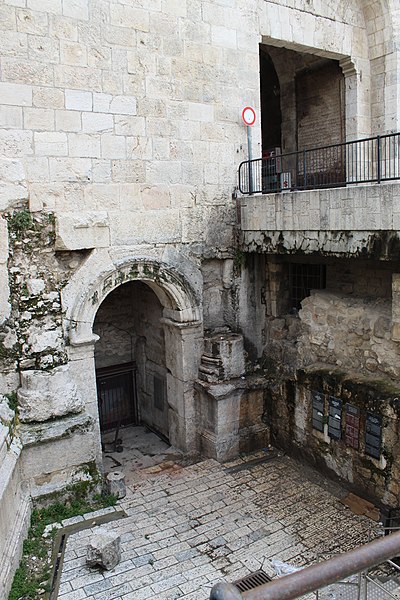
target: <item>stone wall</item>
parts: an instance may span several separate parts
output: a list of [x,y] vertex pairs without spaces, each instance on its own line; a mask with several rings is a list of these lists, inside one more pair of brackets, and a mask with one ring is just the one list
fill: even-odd
[[0,395],[0,532],[0,598],[7,598],[12,576],[18,564],[22,551],[22,543],[28,527],[31,507],[29,492],[24,485],[21,470],[21,443],[16,430],[16,420],[14,411],[9,408],[7,399]]
[[378,377],[387,377],[397,379],[400,375],[398,364],[399,345],[391,339],[391,302],[383,299],[344,297],[319,290],[303,301],[299,319],[306,326],[305,331],[299,340],[299,353],[308,358],[308,362],[326,362],[347,370],[374,374]]
[[[398,365],[399,347],[392,334],[392,309],[391,286],[394,264],[387,263],[379,269],[377,263],[350,260],[344,261],[327,259],[327,290],[313,290],[301,303],[299,314],[285,314],[285,303],[275,305],[281,312],[273,316],[269,314],[266,321],[267,340],[259,366],[265,377],[265,422],[270,426],[272,442],[292,452],[301,455],[324,470],[345,480],[357,493],[367,497],[382,506],[396,507],[399,501],[400,491],[397,484],[400,465],[397,459],[399,442],[398,419],[399,378],[400,372]],[[288,263],[268,260],[270,282],[267,286],[267,313],[272,308],[269,299],[274,288],[274,276],[280,284],[276,294],[282,297],[289,290]],[[377,419],[383,428],[377,456],[371,456],[366,447],[368,418]],[[347,414],[355,407],[359,421],[356,448],[348,444],[346,425]],[[340,405],[340,439],[330,433],[330,400],[332,396]],[[322,399],[321,432],[314,424],[313,399],[316,393]],[[296,257],[296,261],[305,261],[304,257]]]
[[[294,379],[279,387],[271,388],[266,403],[266,420],[270,427],[273,442],[290,452],[303,457],[330,475],[339,476],[354,492],[368,498],[383,508],[394,508],[398,506],[400,491],[399,485],[400,463],[398,456],[399,399],[400,387],[374,378],[363,376],[356,372],[346,372],[320,364],[297,372]],[[372,417],[376,422],[380,422],[382,429],[377,455],[372,456],[368,447],[368,420]],[[322,422],[320,431],[314,425],[313,399],[317,395],[322,402],[321,416]],[[337,415],[335,435],[330,430],[332,408],[330,400],[341,403]],[[357,426],[354,437],[348,435],[348,415],[357,414]]]
[[[99,463],[99,437],[94,372],[92,324],[97,308],[109,290],[126,281],[142,279],[157,288],[162,306],[164,335],[169,351],[159,363],[160,344],[153,363],[166,368],[169,399],[173,406],[172,433],[179,447],[193,451],[196,446],[196,412],[193,391],[202,347],[202,277],[198,266],[205,259],[206,326],[235,325],[246,320],[235,301],[247,295],[245,283],[236,293],[233,271],[242,267],[242,256],[235,251],[237,165],[246,157],[246,129],[240,119],[242,107],[251,103],[259,114],[253,132],[253,155],[260,155],[259,74],[259,43],[338,61],[345,76],[346,102],[346,138],[393,130],[399,119],[396,108],[399,96],[398,49],[391,41],[399,39],[394,16],[374,2],[311,3],[304,0],[232,0],[221,4],[206,0],[154,1],[132,7],[122,0],[4,0],[0,7],[1,66],[0,73],[0,220],[3,235],[0,253],[0,392],[19,389],[22,450],[19,468],[32,493],[51,492],[85,475],[84,464]],[[298,204],[268,207],[269,220],[290,219],[295,231],[306,214],[312,216],[313,230],[357,227],[350,213],[331,206],[330,224],[319,220],[319,207],[304,205],[298,212]],[[246,325],[246,347],[256,356],[268,337],[265,315],[256,334]],[[396,228],[397,210],[390,197],[371,230]],[[260,423],[260,396],[256,395],[257,415],[244,409],[239,416],[242,429],[248,428],[249,414]],[[256,290],[256,309],[247,312],[257,320],[264,286]],[[361,201],[362,214],[376,213]],[[345,251],[357,252],[359,237]],[[215,298],[222,299],[223,309],[212,305]],[[127,356],[125,341],[120,356]],[[334,240],[340,253],[342,240]],[[244,273],[244,282],[253,278]]]
[[398,241],[398,231],[400,227],[400,214],[397,200],[400,187],[398,183],[387,183],[382,185],[360,186],[349,186],[336,189],[304,191],[241,198],[241,224],[245,246],[248,251],[262,251],[272,253],[298,253],[310,254],[317,252],[329,255],[340,255],[379,258],[385,259],[397,256],[399,246]]

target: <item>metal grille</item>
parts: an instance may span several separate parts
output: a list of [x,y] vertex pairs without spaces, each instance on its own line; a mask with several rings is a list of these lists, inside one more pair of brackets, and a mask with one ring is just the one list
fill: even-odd
[[271,581],[271,579],[263,570],[259,570],[233,583],[240,592],[245,592],[249,590],[253,589]]
[[301,309],[301,301],[305,298],[309,296],[312,289],[324,289],[326,286],[326,269],[325,265],[315,264],[290,263],[290,281],[292,301],[292,308]]
[[116,367],[109,367],[104,369],[100,369],[96,372],[100,427],[102,432],[113,429],[122,425],[136,424],[137,420],[137,414],[135,380],[135,370],[133,366],[122,366]]

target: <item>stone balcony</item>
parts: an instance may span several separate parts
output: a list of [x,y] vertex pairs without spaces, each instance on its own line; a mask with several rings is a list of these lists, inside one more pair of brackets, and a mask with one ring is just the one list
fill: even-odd
[[239,198],[240,214],[243,246],[246,251],[285,254],[299,253],[310,254],[318,253],[336,256],[361,256],[366,258],[387,259],[398,259],[400,247],[400,181],[377,184],[367,184],[323,189],[250,195]]

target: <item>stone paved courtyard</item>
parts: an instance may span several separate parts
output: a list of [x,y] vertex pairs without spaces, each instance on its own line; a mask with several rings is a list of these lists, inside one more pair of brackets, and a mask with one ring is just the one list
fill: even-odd
[[347,550],[367,540],[369,529],[377,525],[365,517],[355,515],[339,501],[348,493],[344,489],[290,458],[265,451],[222,465],[213,460],[206,460],[185,467],[169,460],[155,466],[129,473],[127,495],[119,504],[127,516],[104,526],[121,534],[122,559],[114,570],[105,572],[87,567],[85,563],[86,545],[95,528],[80,531],[68,536],[58,596],[60,600],[140,600],[150,598],[169,600],[181,598],[188,600],[206,600],[213,584],[221,580],[234,581],[260,568],[271,576],[275,574],[271,561],[276,559],[300,566],[316,562],[319,553]]

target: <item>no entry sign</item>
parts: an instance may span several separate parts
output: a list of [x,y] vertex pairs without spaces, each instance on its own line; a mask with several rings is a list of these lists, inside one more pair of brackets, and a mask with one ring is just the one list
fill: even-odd
[[256,119],[256,115],[255,111],[252,107],[248,106],[246,106],[242,111],[242,119],[246,126],[251,126],[255,123]]

